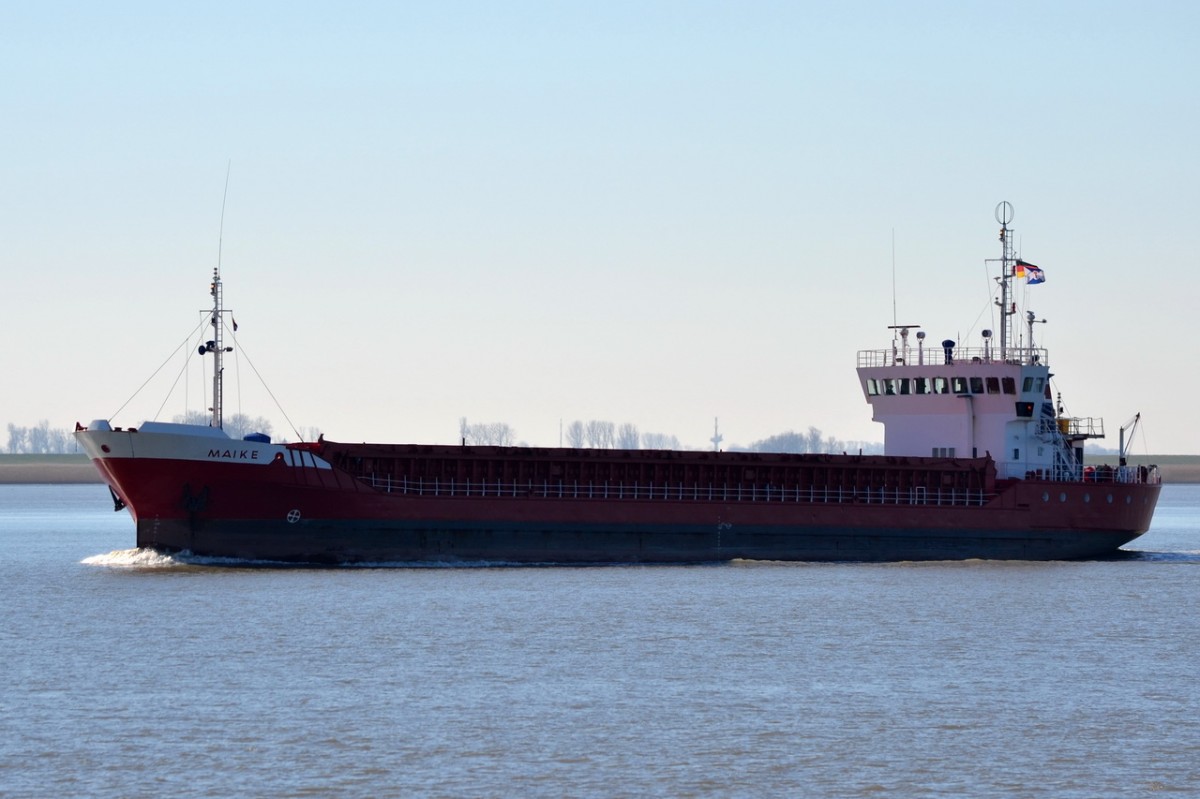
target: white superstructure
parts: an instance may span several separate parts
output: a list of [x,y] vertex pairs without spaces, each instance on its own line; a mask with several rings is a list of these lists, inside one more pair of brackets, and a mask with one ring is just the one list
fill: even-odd
[[889,349],[859,351],[857,369],[862,390],[873,411],[873,419],[884,424],[885,455],[944,457],[993,457],[1000,477],[1042,477],[1071,480],[1082,479],[1084,440],[1105,435],[1101,419],[1068,417],[1055,404],[1049,384],[1049,362],[1047,350],[1032,346],[1034,314],[1027,314],[1030,346],[1013,346],[1012,316],[1017,312],[1010,298],[1010,282],[1028,265],[1013,256],[1011,238],[1012,207],[1006,202],[996,207],[1002,245],[997,305],[1002,319],[1000,337],[993,337],[991,330],[982,330],[980,347],[961,347],[951,339],[928,346],[924,332],[917,331],[915,348],[909,340],[914,325],[893,326],[893,344]]

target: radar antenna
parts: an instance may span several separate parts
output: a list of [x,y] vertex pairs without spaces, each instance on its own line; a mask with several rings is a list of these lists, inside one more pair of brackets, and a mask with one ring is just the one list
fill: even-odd
[[[1032,311],[1027,311],[1026,316],[1028,331],[1028,344],[1030,351],[1035,350],[1034,333],[1034,325],[1038,323],[1046,323],[1047,319],[1037,319],[1036,314]],[[1036,359],[1036,355],[1031,356]]]
[[[904,364],[910,362],[910,347],[908,338],[910,330],[922,327],[914,324],[904,325],[895,324],[887,328],[893,330],[892,359],[892,364]],[[924,333],[919,330],[917,336],[919,345],[923,343]],[[897,332],[901,341],[897,342]]]

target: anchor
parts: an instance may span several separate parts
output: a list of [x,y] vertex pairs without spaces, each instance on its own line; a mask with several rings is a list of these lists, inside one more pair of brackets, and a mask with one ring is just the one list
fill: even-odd
[[204,511],[207,505],[209,490],[207,486],[202,489],[198,494],[193,494],[189,483],[183,486],[183,497],[182,502],[184,509],[191,513],[199,513]]

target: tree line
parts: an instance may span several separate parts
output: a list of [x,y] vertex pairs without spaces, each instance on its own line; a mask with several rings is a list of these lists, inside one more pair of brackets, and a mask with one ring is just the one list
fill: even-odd
[[575,420],[564,428],[564,440],[567,446],[572,448],[631,449],[681,449],[682,446],[676,436],[668,434],[649,432],[641,432],[635,424],[627,422],[620,425],[604,420]]
[[[563,428],[563,444],[569,448],[625,449],[686,449],[675,435],[640,431],[634,423],[617,424],[604,420],[574,420]],[[759,440],[745,446],[733,445],[727,448],[731,451],[840,454],[839,453],[882,454],[882,445],[876,442],[846,441],[824,435],[820,429],[810,425],[806,433],[788,431]],[[79,451],[69,430],[62,428],[51,428],[47,420],[42,420],[37,426],[21,427],[9,422],[6,452],[14,454],[65,454]],[[459,420],[462,444],[485,446],[519,446],[514,428],[503,422],[471,423],[464,417]],[[272,423],[265,418],[235,414],[224,420],[224,429],[232,438],[239,439],[250,433],[272,434]],[[211,421],[206,413],[192,411],[172,418],[175,423],[206,425]],[[319,434],[315,428],[300,430],[303,440],[315,440]],[[276,443],[286,443],[286,439],[278,439]]]
[[[607,420],[573,420],[562,429],[563,445],[570,448],[621,449],[686,449],[675,435],[639,431],[637,425],[627,422],[619,425]],[[879,442],[847,441],[824,435],[819,428],[811,425],[806,433],[788,431],[759,440],[745,446],[733,445],[727,449],[734,451],[835,454],[882,454],[883,448]],[[518,445],[515,431],[508,423],[470,423],[464,416],[460,421],[460,435],[463,445],[509,446]]]
[[78,451],[74,439],[65,428],[50,428],[48,420],[42,420],[38,425],[31,427],[21,427],[9,422],[7,426],[8,435],[7,452],[11,453],[42,454],[64,454]]
[[829,454],[883,454],[883,444],[876,442],[852,441],[844,441],[831,436],[826,437],[819,428],[810,425],[807,434],[794,431],[787,431],[752,443],[746,447],[732,447],[730,449],[760,452],[767,452]]
[[[682,449],[677,436],[658,433],[643,433],[632,423],[617,425],[611,421],[597,420],[584,421],[575,420],[562,429],[563,445],[572,448],[623,449]],[[465,445],[490,446],[511,446],[518,445],[516,433],[512,426],[503,422],[471,423],[463,416],[460,420],[460,440]]]

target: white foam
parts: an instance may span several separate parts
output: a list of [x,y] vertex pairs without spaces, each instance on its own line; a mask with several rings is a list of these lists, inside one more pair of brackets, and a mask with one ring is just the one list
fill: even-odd
[[1200,562],[1200,550],[1127,550],[1123,549],[1118,551],[1122,554],[1136,557],[1138,560],[1185,563],[1195,563]]
[[173,568],[186,565],[186,561],[174,555],[148,548],[133,548],[135,549],[117,550],[104,554],[94,555],[82,560],[81,564],[114,568],[144,569]]

